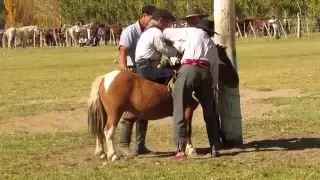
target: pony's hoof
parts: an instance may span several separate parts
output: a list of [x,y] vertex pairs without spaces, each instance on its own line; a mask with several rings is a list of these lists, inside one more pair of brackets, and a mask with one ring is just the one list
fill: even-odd
[[104,153],[103,152],[100,156],[100,158],[101,160],[106,159],[106,154]]
[[111,161],[114,161],[119,160],[119,157],[115,154],[111,157]]
[[185,152],[186,155],[192,155],[196,154],[196,152],[194,148],[193,149],[193,145],[187,144]]
[[104,153],[101,149],[96,149],[98,150],[95,150],[94,154],[98,156]]
[[115,161],[119,159],[118,155],[114,153],[115,154],[108,155],[107,159],[110,159],[111,161]]
[[94,152],[95,156],[96,154],[97,156],[105,153],[104,150],[103,146],[101,145],[100,145],[96,147]]
[[216,158],[221,156],[221,154],[217,151],[212,151],[211,156],[212,158]]

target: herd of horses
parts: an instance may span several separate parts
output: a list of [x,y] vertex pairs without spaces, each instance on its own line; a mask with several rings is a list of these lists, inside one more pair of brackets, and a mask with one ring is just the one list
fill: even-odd
[[[80,36],[92,41],[87,44],[92,44],[96,42],[99,43],[106,45],[109,43],[116,45],[120,38],[123,27],[120,26],[112,27],[105,25],[90,23],[90,24],[70,26],[64,25],[60,28],[50,29],[42,28],[39,26],[25,26],[17,28],[12,27],[0,32],[1,47],[6,48],[11,48],[19,46],[25,47],[28,46],[36,46],[40,47],[47,46],[66,47],[79,45]],[[98,30],[100,34],[98,36]]]

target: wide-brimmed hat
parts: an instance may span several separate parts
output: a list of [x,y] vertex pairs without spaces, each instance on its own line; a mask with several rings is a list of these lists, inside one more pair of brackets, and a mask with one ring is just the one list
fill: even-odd
[[187,10],[187,15],[181,19],[185,19],[193,17],[198,17],[202,18],[210,16],[207,14],[205,14],[200,11],[200,9],[195,8],[191,8]]
[[164,9],[158,9],[153,13],[152,17],[153,15],[153,19],[156,19],[161,18],[170,20],[175,21],[176,19],[170,12]]
[[200,21],[198,25],[196,25],[196,27],[201,29],[213,35],[214,34],[220,35],[218,33],[214,32],[214,22],[210,20],[204,19],[200,20]]

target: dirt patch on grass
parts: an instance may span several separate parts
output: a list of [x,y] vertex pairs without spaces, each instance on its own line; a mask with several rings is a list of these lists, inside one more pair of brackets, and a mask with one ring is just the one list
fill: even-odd
[[86,109],[82,108],[83,109],[77,109],[73,111],[59,112],[53,112],[42,114],[35,116],[20,117],[16,117],[6,120],[0,121],[0,132],[13,133],[17,132],[28,133],[59,132],[70,132],[75,131],[86,128],[87,122],[87,116]]
[[277,108],[270,104],[261,103],[260,101],[258,104],[257,100],[275,97],[294,97],[299,96],[301,95],[299,90],[295,89],[282,89],[270,91],[259,91],[248,89],[240,89],[241,105],[242,117],[245,119],[258,118],[262,117],[265,113],[276,110],[276,109]]
[[[13,133],[17,132],[32,133],[59,132],[70,132],[75,131],[82,130],[87,128],[87,111],[84,107],[73,111],[61,112],[53,112],[42,114],[35,116],[20,117],[16,117],[9,119],[0,121],[0,132],[5,133]],[[247,89],[240,89],[241,104],[241,108],[242,114],[243,119],[258,118],[263,116],[263,114],[271,111],[277,109],[269,104],[262,104],[261,102],[257,102],[258,99],[261,99],[273,97],[285,97],[300,96],[300,91],[293,89],[289,89],[270,91],[258,91]],[[194,123],[200,124],[204,123],[203,121],[202,110],[200,105],[194,114]],[[167,125],[172,123],[172,118],[168,117],[159,121],[151,121],[150,124],[156,124]]]

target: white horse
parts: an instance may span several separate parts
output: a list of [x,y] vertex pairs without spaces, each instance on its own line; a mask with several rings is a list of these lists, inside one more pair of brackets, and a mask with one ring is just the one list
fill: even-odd
[[11,48],[13,43],[13,41],[16,37],[16,28],[10,27],[12,28],[8,28],[4,33],[2,39],[2,45],[4,49],[6,45],[7,43],[8,48]]
[[17,38],[15,40],[15,47],[18,39],[21,40],[22,44],[23,48],[24,47],[26,46],[26,42],[29,38],[33,37],[34,34],[39,35],[39,28],[36,26],[23,26],[25,27],[16,28]]
[[[67,46],[71,45],[71,43],[77,45],[78,45],[78,41],[79,37],[76,35],[83,34],[89,39],[91,35],[90,30],[91,27],[92,29],[93,23],[88,23],[90,24],[82,25],[77,25],[70,27],[69,26],[66,30],[66,36]],[[67,27],[65,24],[64,27]]]
[[67,46],[71,45],[78,44],[76,37],[76,35],[79,31],[80,33],[80,27],[79,25],[75,25],[75,26],[70,27],[66,29],[66,36]]

